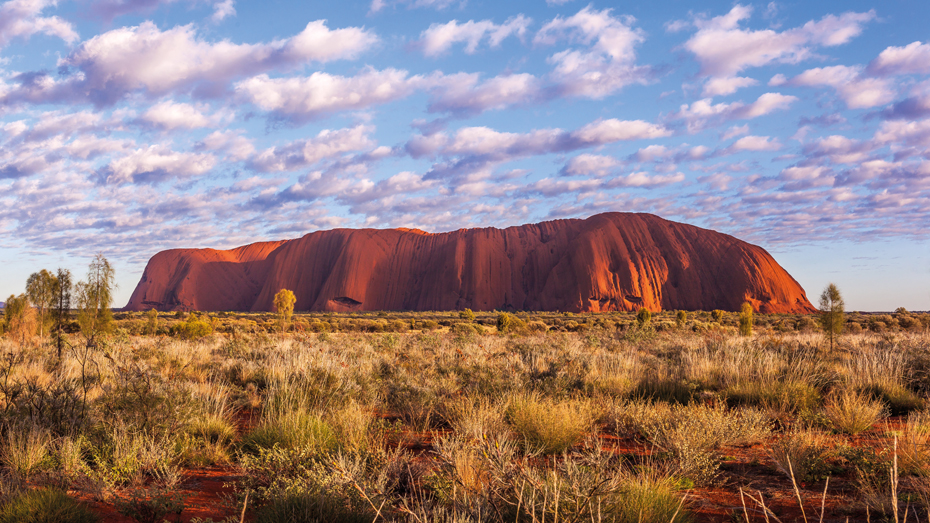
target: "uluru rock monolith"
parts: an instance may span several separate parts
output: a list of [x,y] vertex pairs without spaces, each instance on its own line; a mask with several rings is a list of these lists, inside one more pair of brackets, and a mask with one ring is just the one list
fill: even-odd
[[566,219],[505,228],[479,228],[432,234],[412,229],[337,229],[315,232],[293,240],[257,243],[230,250],[180,249],[162,251],[151,258],[125,309],[132,310],[192,310],[271,311],[274,293],[285,287],[297,296],[296,311],[430,310],[525,310],[578,312],[682,309],[687,310],[738,310],[746,300],[758,311],[768,313],[805,313],[815,311],[801,286],[762,248],[718,232],[639,213],[604,213],[585,219]]

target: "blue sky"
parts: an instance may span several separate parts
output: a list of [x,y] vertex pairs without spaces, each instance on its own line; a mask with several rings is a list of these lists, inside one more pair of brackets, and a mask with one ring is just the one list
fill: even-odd
[[382,0],[323,2],[207,0],[16,0],[0,4],[0,295],[22,292],[27,275],[41,268],[67,267],[81,277],[91,256],[100,251],[118,268],[117,306],[126,302],[149,257],[163,249],[182,247],[225,248],[337,227],[417,227],[436,233],[466,227],[505,226],[612,211],[644,212],[725,232],[764,247],[816,298],[829,281],[841,287],[850,310],[930,310],[930,43],[928,2],[649,2]]

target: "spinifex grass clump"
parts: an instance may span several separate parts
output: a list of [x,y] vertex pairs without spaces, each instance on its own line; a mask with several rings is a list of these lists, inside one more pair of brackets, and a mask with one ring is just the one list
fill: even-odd
[[906,474],[912,474],[924,477],[930,477],[930,414],[926,411],[917,411],[910,414],[901,430],[888,430],[888,437],[897,438],[897,453],[900,471]]
[[43,468],[48,466],[47,460],[51,441],[49,434],[39,426],[32,425],[28,426],[8,426],[4,444],[0,448],[0,456],[5,464],[15,475],[24,480],[28,480]]
[[596,418],[596,412],[591,402],[583,400],[557,400],[540,396],[536,394],[525,394],[512,397],[506,410],[507,419],[528,449],[536,450],[546,454],[561,453],[582,441],[591,429]]
[[335,434],[332,428],[319,414],[295,409],[277,412],[265,415],[259,425],[243,438],[243,448],[248,451],[253,452],[259,449],[269,449],[277,446],[288,449],[293,448],[311,448],[321,451],[329,450],[335,448],[336,444]]
[[41,488],[34,490],[27,490],[16,496],[0,508],[0,523],[95,523],[100,519],[86,507],[75,500],[59,489],[51,488]]
[[883,417],[886,411],[885,406],[882,402],[874,400],[869,396],[850,390],[837,391],[829,397],[824,408],[824,414],[832,427],[839,432],[854,435],[869,429]]

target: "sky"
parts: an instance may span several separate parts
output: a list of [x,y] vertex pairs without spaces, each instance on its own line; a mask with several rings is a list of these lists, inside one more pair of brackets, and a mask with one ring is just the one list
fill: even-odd
[[68,268],[80,279],[94,254],[103,253],[117,269],[116,307],[126,303],[149,258],[163,249],[195,247],[229,248],[257,241],[293,238],[334,227],[415,227],[432,232],[585,217],[606,211],[645,212],[733,235],[763,247],[802,284],[813,304],[827,283],[837,283],[851,311],[930,310],[930,3],[925,0],[791,2],[512,0],[345,0],[338,2],[266,0],[13,0],[0,4],[0,296],[23,292],[28,275],[40,269]]

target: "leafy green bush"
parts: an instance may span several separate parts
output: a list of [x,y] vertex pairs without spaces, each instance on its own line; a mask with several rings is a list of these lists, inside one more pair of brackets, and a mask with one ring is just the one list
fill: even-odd
[[87,508],[60,490],[52,488],[43,488],[35,490],[26,491],[17,496],[0,509],[0,523],[91,523],[96,522],[100,519]]
[[469,336],[478,334],[478,330],[474,324],[468,323],[457,323],[452,326],[451,331],[454,334],[461,336]]
[[178,323],[172,326],[171,331],[172,335],[189,340],[199,339],[212,335],[214,330],[212,324],[208,321],[204,319],[204,316],[199,317],[192,312],[188,317],[187,321],[183,323]]
[[497,328],[500,333],[518,333],[526,330],[526,323],[521,319],[515,315],[504,312],[499,314],[497,318]]

